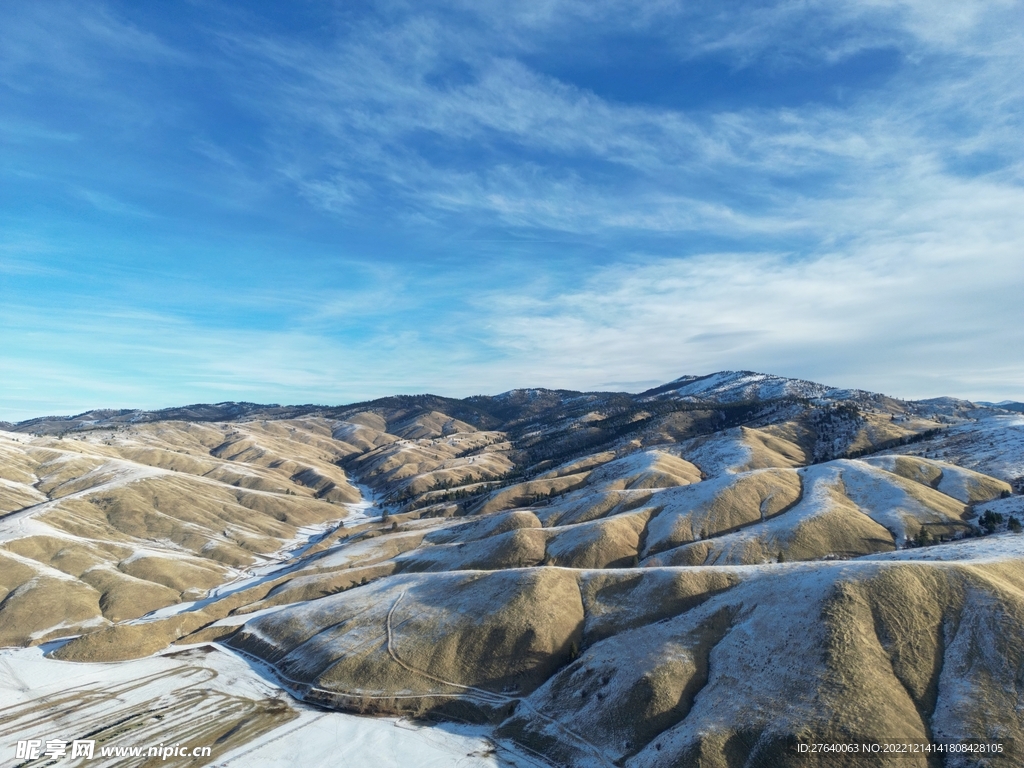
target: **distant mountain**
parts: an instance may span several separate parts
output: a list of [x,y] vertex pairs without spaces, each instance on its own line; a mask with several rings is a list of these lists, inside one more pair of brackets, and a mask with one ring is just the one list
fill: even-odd
[[196,404],[151,411],[132,409],[113,410],[109,409],[92,410],[72,416],[44,416],[23,421],[6,427],[12,431],[45,434],[53,434],[109,428],[136,424],[178,420],[195,422],[228,421],[249,418],[287,418],[316,411],[317,406],[292,406],[266,405],[244,402],[224,402],[215,404]]
[[[55,434],[174,420],[200,422],[295,418],[312,414],[339,419],[353,411],[369,409],[387,409],[401,411],[444,411],[478,426],[501,427],[537,420],[564,418],[595,407],[620,409],[658,402],[674,401],[696,405],[734,405],[783,401],[813,400],[886,404],[898,410],[908,405],[889,397],[861,390],[836,388],[809,381],[748,371],[723,371],[705,376],[686,376],[638,394],[615,392],[585,392],[537,388],[513,390],[496,395],[480,395],[459,399],[427,394],[394,396],[342,406],[257,404],[248,402],[225,402],[214,404],[196,404],[150,411],[131,409],[119,410],[101,409],[70,416],[51,416],[35,418],[1,427],[12,431],[45,434]],[[949,411],[953,404],[971,407],[970,403],[948,397],[916,402],[918,410]]]
[[825,397],[840,390],[809,381],[747,371],[725,371],[703,376],[685,376],[641,394],[648,396],[671,393],[680,398],[721,402],[731,402],[788,398],[806,398]]
[[1024,412],[1024,403],[1015,401],[1005,400],[997,403],[977,401],[977,404],[989,407],[1018,412]]

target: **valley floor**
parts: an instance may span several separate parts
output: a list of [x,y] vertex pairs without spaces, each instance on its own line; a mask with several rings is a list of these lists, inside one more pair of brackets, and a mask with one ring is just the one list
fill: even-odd
[[[69,753],[74,739],[96,740],[93,760],[64,758],[59,765],[118,766],[143,765],[150,746],[213,747],[209,765],[226,768],[257,768],[296,764],[308,768],[404,768],[415,765],[425,768],[532,768],[544,764],[493,742],[486,727],[419,723],[404,718],[360,716],[322,710],[297,702],[254,666],[221,646],[206,643],[116,664],[73,663],[44,657],[50,646],[0,649],[0,765],[47,765],[45,754],[37,761],[16,760],[17,742],[38,738],[44,751],[48,740],[66,741]],[[143,757],[100,756],[100,748],[142,748]],[[161,765],[195,765],[195,760],[170,758],[158,761]]]

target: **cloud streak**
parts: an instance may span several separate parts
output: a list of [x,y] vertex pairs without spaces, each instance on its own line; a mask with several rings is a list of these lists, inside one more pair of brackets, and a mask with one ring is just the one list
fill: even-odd
[[[807,219],[792,216],[802,197],[871,199],[893,179],[976,152],[1006,152],[1010,130],[1018,129],[1019,79],[1006,76],[1020,65],[997,54],[959,74],[950,74],[980,49],[977,40],[955,48],[958,37],[973,37],[980,13],[950,13],[941,31],[923,24],[921,10],[910,3],[896,14],[874,10],[876,15],[901,17],[900,38],[915,33],[913,50],[954,47],[953,61],[903,73],[879,98],[865,96],[843,109],[813,103],[802,109],[743,109],[696,115],[670,109],[618,104],[533,71],[514,59],[489,56],[423,22],[367,33],[359,44],[328,51],[249,40],[249,51],[292,74],[287,86],[269,106],[282,118],[282,134],[319,137],[316,167],[302,170],[302,161],[291,162],[288,176],[327,211],[359,203],[351,185],[378,185],[420,209],[471,217],[505,226],[577,232],[627,228],[642,232],[705,230],[716,235],[785,232],[807,227]],[[430,75],[451,48],[468,57],[471,78],[458,86],[431,85]],[[282,141],[277,149],[283,156],[302,156],[308,145]],[[854,17],[831,21],[833,27],[870,17],[871,6],[861,5]],[[771,12],[792,24],[797,8],[783,4]],[[424,151],[416,140],[426,134],[442,151]],[[1000,47],[984,37],[990,53]],[[934,124],[942,113],[947,126]]]

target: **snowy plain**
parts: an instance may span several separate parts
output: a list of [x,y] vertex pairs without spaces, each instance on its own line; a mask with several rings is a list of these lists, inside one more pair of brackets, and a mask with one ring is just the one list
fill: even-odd
[[[221,710],[207,712],[194,704],[195,699],[223,702],[280,700],[298,715],[245,744],[218,755],[215,746],[212,765],[235,768],[298,765],[308,768],[359,768],[363,766],[402,768],[408,766],[478,768],[537,768],[545,764],[491,742],[486,727],[455,725],[424,725],[396,717],[368,717],[320,710],[293,700],[257,668],[217,645],[186,646],[142,659],[115,663],[62,662],[44,656],[50,645],[0,650],[0,766],[14,765],[17,740],[84,739],[96,725],[125,719],[157,702],[168,715],[158,730],[144,730],[130,740],[111,744],[147,747],[180,739],[184,744],[193,721],[216,716]],[[125,758],[101,759],[98,752],[93,760],[62,760],[60,765],[126,765]],[[194,739],[189,745],[209,746]]]

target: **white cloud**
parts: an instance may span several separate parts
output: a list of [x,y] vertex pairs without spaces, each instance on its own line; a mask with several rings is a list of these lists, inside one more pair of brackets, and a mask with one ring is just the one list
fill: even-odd
[[154,215],[139,206],[125,202],[103,192],[80,187],[71,191],[75,196],[88,203],[100,212],[121,216],[148,217]]
[[[880,29],[913,53],[929,45],[939,46],[927,65],[909,64],[885,89],[862,96],[841,108],[809,104],[802,108],[750,109],[695,115],[667,108],[616,103],[529,69],[507,46],[490,51],[465,31],[416,17],[383,29],[369,24],[355,39],[330,49],[258,39],[237,40],[243,51],[273,66],[269,91],[259,79],[260,107],[276,127],[275,145],[283,175],[319,207],[341,213],[365,198],[371,187],[424,213],[457,214],[479,223],[574,232],[631,229],[637,232],[703,231],[718,236],[807,231],[800,196],[874,203],[880,190],[923,163],[940,164],[972,152],[1001,152],[1004,167],[1022,155],[1011,139],[1020,129],[1022,68],[1012,30],[993,28],[992,14],[1007,11],[1007,3],[990,3],[987,11],[959,12],[951,5],[929,16],[917,2],[885,7],[865,2],[847,7],[824,3],[781,3],[762,11],[775,20],[762,27],[776,41],[817,15],[828,19],[822,38],[879,40]],[[586,11],[574,3],[536,3],[520,11],[481,16],[490,26],[535,31],[537,19],[586,17],[589,23],[605,23],[635,12],[633,5],[612,2]],[[466,82],[439,85],[430,78],[452,61],[462,61],[471,71]],[[704,16],[691,25],[713,35],[717,20]],[[417,144],[428,136],[438,147],[427,152]],[[725,14],[731,25],[749,14]],[[655,14],[685,13],[670,5]],[[512,147],[502,155],[495,144]]]
[[181,51],[169,45],[158,36],[129,22],[100,3],[56,3],[6,7],[0,29],[0,82],[16,90],[30,89],[41,79],[56,76],[67,84],[74,83],[80,88],[86,83],[95,88],[106,76],[115,62],[129,62],[134,65],[152,63],[183,65],[196,64]]
[[807,260],[769,254],[720,254],[682,260],[658,259],[600,270],[581,286],[543,299],[493,295],[481,304],[499,307],[488,314],[492,341],[506,352],[509,364],[498,366],[518,384],[589,388],[609,379],[668,380],[684,373],[703,373],[730,368],[750,368],[884,391],[905,397],[947,394],[982,397],[994,392],[1019,396],[1024,387],[1024,365],[1016,351],[1024,341],[1024,330],[1019,323],[1000,321],[1020,314],[1017,286],[1024,285],[1024,264],[1015,254],[986,252],[987,242],[963,251],[927,243],[896,241],[872,252],[838,253]]

